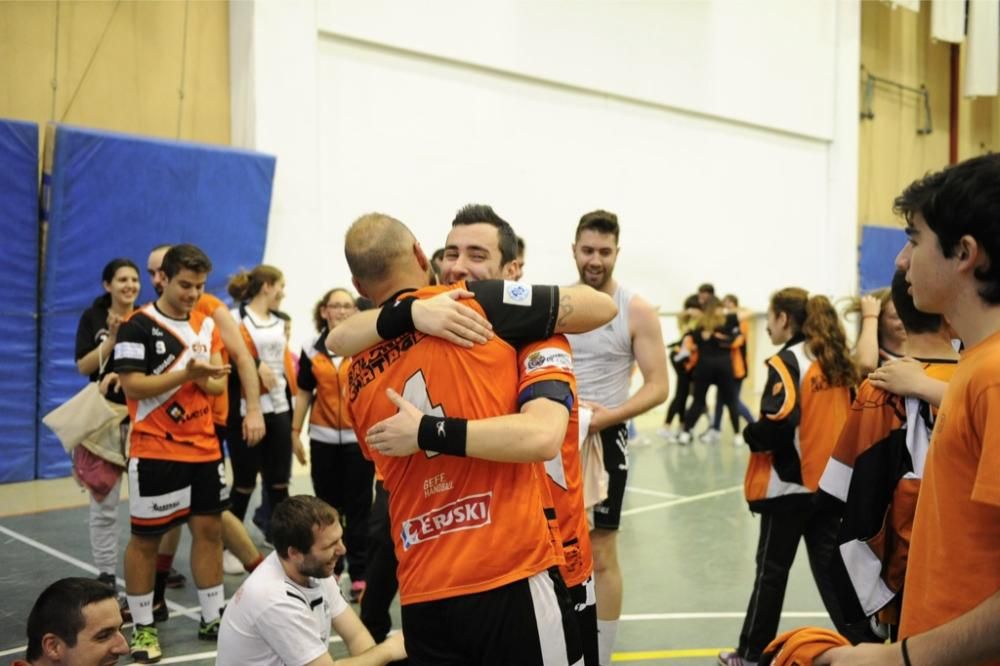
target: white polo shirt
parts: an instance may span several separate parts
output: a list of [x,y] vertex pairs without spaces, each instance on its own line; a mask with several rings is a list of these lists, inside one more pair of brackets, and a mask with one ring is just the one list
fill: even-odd
[[286,576],[276,552],[272,552],[243,583],[227,606],[223,615],[218,641],[217,666],[303,666],[327,652],[332,620],[348,609],[334,578],[310,579],[310,587],[301,587]]

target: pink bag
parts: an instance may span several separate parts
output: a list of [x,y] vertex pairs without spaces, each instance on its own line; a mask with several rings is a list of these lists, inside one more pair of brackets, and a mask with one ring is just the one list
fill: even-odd
[[123,469],[99,457],[83,446],[78,446],[73,449],[73,476],[82,483],[94,496],[98,502],[102,501],[110,492],[122,474]]

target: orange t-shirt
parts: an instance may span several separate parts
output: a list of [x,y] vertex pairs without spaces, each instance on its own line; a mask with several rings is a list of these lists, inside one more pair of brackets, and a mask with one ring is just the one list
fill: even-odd
[[917,504],[905,582],[900,632],[901,637],[913,636],[946,623],[966,613],[1000,590],[1000,437],[1000,336],[998,332],[964,352],[949,384],[936,420]]
[[[213,422],[209,397],[195,382],[186,382],[180,386],[153,397],[140,400],[127,399],[132,425],[130,440],[130,456],[135,457],[190,462],[206,462],[219,460],[221,453]],[[194,310],[186,320],[172,319],[159,311],[154,302],[137,309],[119,330],[115,347],[115,371],[120,373],[139,372],[148,375],[160,375],[185,367],[192,358],[208,359],[223,348],[213,319]]]
[[[226,387],[220,395],[207,397],[212,405],[213,422],[217,425],[226,426],[229,408],[228,391],[228,382]],[[222,301],[211,293],[205,292],[194,307],[194,311],[214,320],[214,313],[219,308],[223,308],[223,312],[228,316],[228,310]],[[228,351],[222,348],[223,363],[229,363]]]
[[579,425],[576,383],[572,362],[572,350],[565,336],[557,335],[546,340],[521,346],[518,363],[521,382],[519,393],[539,381],[558,381],[567,383],[572,391],[573,403],[565,437],[558,455],[544,464],[545,477],[556,513],[566,564],[559,568],[568,588],[582,584],[593,573],[593,557],[586,512],[584,507],[582,471],[579,449]]
[[[353,424],[364,454],[374,461],[390,497],[390,516],[398,563],[401,603],[405,605],[482,592],[527,578],[560,563],[556,550],[559,540],[547,521],[539,482],[532,464],[494,462],[422,451],[406,457],[385,457],[368,448],[363,437],[369,428],[397,411],[384,393],[391,387],[423,411],[432,415],[475,419],[517,413],[517,352],[498,333],[496,338],[468,350],[443,340],[414,332],[386,341],[353,357],[350,373],[349,399]],[[427,287],[414,293],[419,298],[428,298],[448,290],[467,286],[460,283],[447,287]],[[459,302],[485,315],[485,310],[476,300],[464,299]]]

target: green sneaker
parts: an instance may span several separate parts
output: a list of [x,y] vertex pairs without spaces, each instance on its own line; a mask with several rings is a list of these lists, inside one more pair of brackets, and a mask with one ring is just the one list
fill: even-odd
[[153,663],[160,661],[162,654],[159,643],[158,636],[158,630],[152,625],[140,625],[136,624],[133,628],[132,636],[130,644],[130,650],[132,658],[135,662],[144,664]]
[[197,637],[201,640],[210,641],[217,641],[221,623],[221,616],[211,622],[207,622],[203,619],[201,619]]

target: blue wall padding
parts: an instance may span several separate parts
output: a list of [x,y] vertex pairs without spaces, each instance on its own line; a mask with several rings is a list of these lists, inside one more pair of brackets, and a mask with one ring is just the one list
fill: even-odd
[[862,293],[890,285],[895,271],[894,259],[907,241],[906,235],[901,229],[875,226],[863,226],[859,258],[860,289]]
[[0,290],[0,483],[34,479],[36,459],[37,328],[38,235],[38,205],[39,132],[37,124],[17,121],[0,120],[0,236],[4,246]]
[[[204,249],[215,264],[206,287],[220,296],[229,276],[239,268],[260,264],[264,251],[275,163],[273,156],[226,148],[145,138],[59,125],[56,130],[50,177],[49,224],[43,275],[39,407],[43,415],[82,388],[85,379],[77,373],[73,356],[75,335],[80,315],[101,292],[102,267],[114,257],[129,257],[139,265],[143,275],[139,304],[156,297],[144,268],[150,248],[165,243],[191,242]],[[70,471],[68,459],[54,435],[39,423],[39,477],[65,476]]]

